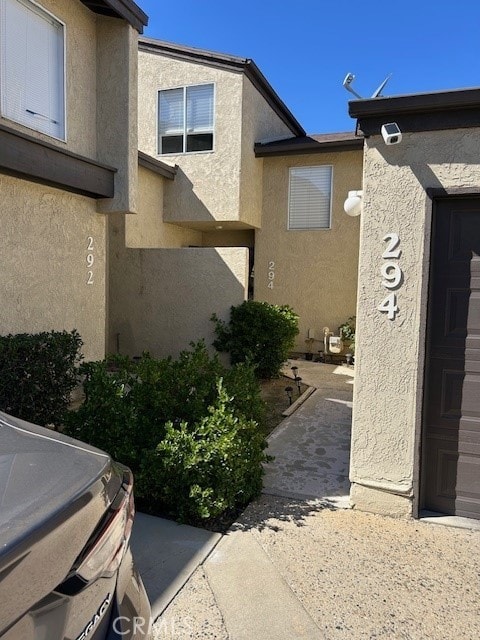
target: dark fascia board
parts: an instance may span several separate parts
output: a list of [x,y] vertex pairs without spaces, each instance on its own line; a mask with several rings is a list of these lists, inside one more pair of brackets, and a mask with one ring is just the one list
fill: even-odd
[[132,0],[81,0],[82,3],[95,13],[107,16],[121,18],[125,20],[140,33],[143,33],[143,27],[148,25],[148,17]]
[[349,102],[349,115],[358,119],[358,129],[366,136],[379,134],[382,125],[388,122],[395,121],[403,132],[415,132],[480,126],[480,88],[458,90],[406,95],[393,97],[358,100]]
[[114,176],[117,170],[114,168],[57,147],[24,134],[0,124],[0,172],[30,181],[36,182],[93,198],[110,198],[114,196]]
[[157,54],[210,66],[244,73],[280,118],[297,137],[306,135],[304,130],[261,72],[253,60],[210,51],[147,38],[139,38],[139,51]]
[[178,164],[173,167],[140,151],[138,153],[138,159],[139,165],[150,170],[155,173],[164,177],[173,181],[178,170]]
[[293,139],[269,143],[256,143],[254,147],[256,157],[266,157],[292,155],[299,155],[359,150],[363,150],[364,138],[360,137],[353,139],[344,139],[321,141],[306,137],[301,140]]

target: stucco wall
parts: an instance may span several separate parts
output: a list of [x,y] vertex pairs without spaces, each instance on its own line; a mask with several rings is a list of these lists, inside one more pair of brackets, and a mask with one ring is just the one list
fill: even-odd
[[182,350],[188,348],[190,342],[205,338],[207,345],[211,345],[214,338],[210,315],[215,312],[221,318],[228,318],[230,306],[239,304],[245,299],[248,274],[248,248],[150,249],[132,249],[124,247],[124,220],[122,216],[110,216],[110,295],[109,350],[137,356],[145,349],[153,355],[163,357],[170,355],[175,356]]
[[[421,422],[425,336],[431,218],[431,203],[424,190],[428,188],[480,187],[479,129],[404,134],[402,144],[387,147],[380,136],[370,137],[365,144],[364,185],[364,208],[361,217],[361,233],[357,322],[356,363],[351,464],[352,502],[358,508],[398,515],[415,514],[419,506],[419,489]],[[390,320],[376,308],[388,292],[382,285],[381,268],[386,244],[382,239],[390,232],[399,234],[401,254],[397,261],[403,272],[403,282],[396,292],[399,310],[397,318]]]
[[99,17],[97,19],[97,154],[99,160],[116,168],[114,197],[98,201],[99,211],[104,213],[115,212],[136,213],[138,205],[137,182],[138,156],[138,103],[137,96],[138,74],[138,32],[123,20]]
[[241,219],[254,227],[260,227],[262,223],[262,176],[263,162],[261,158],[255,158],[254,147],[255,142],[265,142],[292,137],[292,132],[269,105],[264,98],[245,75],[243,81],[242,106],[242,136],[241,159],[240,210]]
[[[83,353],[88,360],[102,358],[105,351],[105,234],[106,218],[97,213],[94,200],[0,174],[0,254],[2,267],[0,271],[0,334],[78,329],[84,342]],[[92,279],[94,284],[87,285],[88,273],[86,258],[88,253],[93,254]],[[90,239],[92,250],[88,250]]]
[[169,180],[141,166],[138,169],[138,184],[139,198],[138,215],[128,215],[125,222],[126,228],[125,240],[127,247],[136,248],[164,248],[187,247],[191,245],[202,246],[202,233],[194,230],[177,226],[163,221],[163,208],[164,186]]
[[[168,222],[207,222],[239,219],[239,181],[241,134],[242,74],[212,67],[139,51],[139,149],[154,157],[160,157],[170,164],[178,164],[180,168],[174,181],[166,185],[164,219]],[[158,90],[211,82],[215,84],[215,118],[214,151],[207,152],[158,156],[157,141],[157,104]]]
[[[309,329],[313,329],[318,342],[314,343],[313,351],[317,351],[323,343],[322,329],[326,326],[336,331],[340,324],[355,313],[356,298],[359,224],[358,218],[350,218],[343,212],[343,203],[349,190],[362,188],[362,151],[348,151],[335,153],[264,158],[262,228],[256,231],[255,260],[255,299],[275,304],[289,304],[300,316],[299,326],[300,330],[296,345],[297,350],[306,352],[305,340]],[[332,229],[292,231],[287,230],[289,175],[289,166],[333,165]],[[273,288],[268,288],[270,271],[274,271]],[[274,262],[274,268],[270,269],[270,262]]]

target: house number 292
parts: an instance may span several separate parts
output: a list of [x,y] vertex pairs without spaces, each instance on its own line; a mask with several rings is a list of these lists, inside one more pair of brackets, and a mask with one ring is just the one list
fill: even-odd
[[387,318],[391,320],[395,319],[399,309],[397,302],[397,296],[395,292],[402,284],[403,277],[403,273],[397,261],[401,254],[399,236],[395,233],[389,233],[384,236],[383,241],[387,242],[387,246],[382,254],[382,258],[386,261],[382,265],[380,271],[382,279],[382,285],[390,292],[376,308],[380,311],[387,314]]
[[87,236],[87,243],[86,250],[87,248],[86,261],[87,272],[86,283],[88,286],[94,284],[94,276],[93,267],[95,259],[94,254],[94,241],[92,236]]

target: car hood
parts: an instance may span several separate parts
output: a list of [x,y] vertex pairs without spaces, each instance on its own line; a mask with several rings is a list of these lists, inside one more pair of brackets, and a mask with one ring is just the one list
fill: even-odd
[[12,417],[0,412],[0,553],[6,551],[13,541],[17,541],[83,496],[89,501],[89,488],[101,477],[105,490],[105,508],[110,503],[111,494],[118,490],[121,479],[110,483],[113,474],[111,458],[105,453],[88,445],[57,433]]

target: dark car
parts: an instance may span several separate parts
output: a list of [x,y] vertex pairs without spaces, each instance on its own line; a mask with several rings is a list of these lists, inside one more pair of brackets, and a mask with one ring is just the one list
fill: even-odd
[[151,638],[150,606],[140,576],[134,565],[129,545],[129,541],[134,515],[132,474],[127,468],[115,462],[104,452],[62,435],[17,419],[0,412],[0,639],[5,640],[132,640]]

